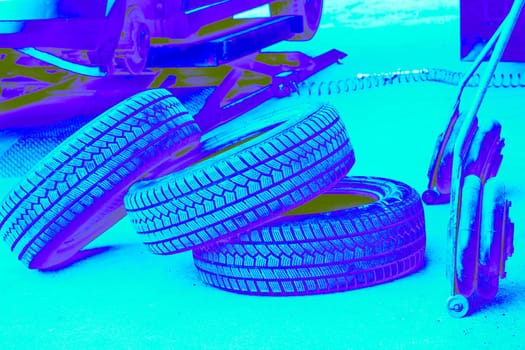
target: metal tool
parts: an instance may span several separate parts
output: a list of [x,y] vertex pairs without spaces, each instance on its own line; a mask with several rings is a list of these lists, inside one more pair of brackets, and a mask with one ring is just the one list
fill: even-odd
[[[483,286],[483,280],[493,280],[494,275],[486,276],[487,270],[482,268],[486,263],[480,254],[480,243],[489,240],[485,236],[489,234],[506,243],[500,245],[502,250],[498,260],[499,266],[504,266],[504,262],[513,251],[512,246],[513,228],[508,215],[508,210],[510,203],[504,196],[502,190],[497,190],[497,194],[490,197],[503,197],[503,201],[497,200],[499,204],[489,203],[483,197],[484,186],[488,183],[490,176],[485,176],[484,184],[480,178],[483,172],[476,173],[469,173],[469,161],[483,154],[485,159],[481,163],[485,164],[481,169],[493,168],[485,173],[495,176],[502,158],[492,151],[495,147],[490,147],[488,152],[480,147],[478,152],[472,150],[473,140],[480,131],[478,117],[478,112],[493,74],[507,44],[524,4],[525,0],[515,0],[513,5],[507,17],[504,21],[500,36],[496,43],[485,73],[482,78],[472,105],[465,115],[454,144],[452,164],[450,218],[447,237],[449,257],[448,276],[451,282],[451,295],[447,304],[449,312],[452,316],[463,317],[468,313],[470,297],[481,288],[480,296],[492,296],[495,292],[486,293]],[[499,226],[490,230],[482,237],[480,230],[483,221],[498,222]],[[501,208],[497,210],[483,210],[480,216],[480,208],[495,207]],[[504,272],[499,271],[498,276],[505,276]]]

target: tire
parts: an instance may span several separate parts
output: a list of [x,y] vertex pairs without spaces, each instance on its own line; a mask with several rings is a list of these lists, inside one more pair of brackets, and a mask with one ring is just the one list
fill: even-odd
[[132,183],[146,176],[167,157],[173,156],[195,147],[200,137],[200,129],[192,117],[174,96],[164,89],[143,92],[123,101],[91,121],[60,144],[31,170],[3,201],[0,207],[0,234],[20,260],[31,268],[48,269],[65,263],[91,241],[123,217],[125,213],[122,202],[124,194]]
[[245,294],[268,295],[294,295],[315,294],[350,290],[366,287],[390,281],[422,268],[426,241],[424,215],[421,199],[414,189],[397,181],[372,177],[347,177],[330,190],[303,206],[229,241],[216,241],[193,250],[194,261],[203,282],[224,290]]
[[[267,114],[249,119],[237,119],[221,126],[222,132],[213,131],[207,142],[212,143],[222,137],[231,140],[244,140],[219,153],[181,171],[158,180],[142,181],[132,186],[124,201],[131,222],[151,251],[157,254],[171,254],[188,250],[215,239],[230,237],[259,225],[308,201],[335,184],[346,175],[354,163],[354,154],[344,125],[335,110],[330,106],[312,107],[296,106],[279,111],[277,115]],[[239,136],[243,133],[251,135],[248,139]]]
[[271,16],[281,16],[294,15],[301,16],[303,20],[303,32],[297,34],[289,40],[296,41],[306,41],[313,38],[319,27],[322,15],[323,0],[281,0],[270,3]]
[[478,259],[479,245],[480,209],[481,187],[481,182],[478,176],[470,175],[465,177],[461,195],[461,203],[457,233],[457,240],[455,270],[455,288],[457,293],[469,298],[476,289],[476,280]]
[[505,191],[503,185],[495,179],[489,179],[485,185],[483,194],[482,209],[479,255],[478,280],[477,290],[479,295],[485,299],[491,299],[498,293],[500,273],[502,264],[501,263],[504,258],[504,239],[507,218],[506,213],[507,209],[506,204]]

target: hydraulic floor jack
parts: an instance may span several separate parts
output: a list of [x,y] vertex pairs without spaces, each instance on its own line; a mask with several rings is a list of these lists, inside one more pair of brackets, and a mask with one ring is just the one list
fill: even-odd
[[[57,0],[43,3],[35,2],[32,8],[23,7],[18,0],[0,2],[0,40],[0,89],[0,129],[47,125],[79,116],[96,116],[120,101],[140,91],[155,88],[166,88],[186,103],[204,131],[222,122],[244,113],[272,97],[282,97],[292,93],[296,84],[346,56],[341,51],[333,50],[315,57],[298,52],[261,53],[262,49],[279,42],[289,40],[310,40],[318,29],[322,11],[322,0],[247,1],[231,0],[222,1],[212,0],[100,0],[85,2],[70,0]],[[259,18],[238,18],[233,15],[263,5],[269,5],[270,16]]]

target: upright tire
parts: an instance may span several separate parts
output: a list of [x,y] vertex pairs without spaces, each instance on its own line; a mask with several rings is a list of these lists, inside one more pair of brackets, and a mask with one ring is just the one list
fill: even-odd
[[423,265],[426,238],[423,207],[418,194],[413,188],[397,181],[372,177],[346,177],[333,188],[299,208],[233,239],[213,242],[193,250],[194,262],[203,281],[215,287],[237,293],[263,295],[298,295],[334,292],[367,287],[399,278],[417,270]]
[[481,208],[482,216],[481,220],[478,277],[477,290],[479,295],[485,299],[492,299],[496,295],[499,288],[499,279],[505,277],[505,263],[508,257],[512,254],[513,226],[509,216],[509,210],[511,203],[507,199],[504,185],[495,178],[490,178],[484,186],[483,199]]
[[[30,171],[2,202],[0,208],[0,235],[20,260],[31,268],[46,269],[64,264],[86,245],[125,215],[122,198],[132,183],[147,176],[166,159],[197,145],[200,138],[200,129],[192,117],[176,98],[165,90],[151,90],[136,95],[120,103],[99,116],[66,139]],[[171,170],[178,168],[173,164]]]
[[[241,118],[221,126],[222,134],[226,139],[243,141],[190,167],[158,180],[143,181],[133,185],[125,199],[125,206],[132,223],[148,247],[156,254],[170,254],[188,250],[215,239],[231,237],[259,225],[308,201],[335,184],[346,175],[354,163],[354,154],[344,125],[336,111],[330,106],[294,106],[277,112],[277,117],[271,112],[247,121],[258,126],[250,126]],[[251,127],[252,138],[239,137],[239,133],[248,133]],[[215,136],[221,135],[219,131],[212,131]],[[253,129],[260,129],[258,135]]]
[[480,212],[481,188],[481,180],[475,175],[469,175],[465,178],[461,193],[461,206],[459,216],[459,221],[457,231],[457,243],[455,260],[455,284],[456,292],[468,298],[476,291],[476,282],[478,261],[479,243]]

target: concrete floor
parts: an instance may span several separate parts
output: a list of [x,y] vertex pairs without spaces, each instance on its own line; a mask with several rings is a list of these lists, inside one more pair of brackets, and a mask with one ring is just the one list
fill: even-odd
[[[390,283],[361,290],[319,296],[284,298],[242,296],[225,292],[206,286],[199,280],[189,253],[166,257],[153,256],[140,244],[128,221],[124,220],[94,242],[91,246],[112,246],[109,251],[57,272],[44,273],[27,270],[4,249],[0,254],[0,349],[347,349],[446,349],[519,349],[524,348],[525,280],[525,255],[522,250],[525,206],[525,196],[520,177],[525,172],[524,143],[521,133],[525,126],[522,101],[525,94],[523,89],[492,89],[489,93],[479,117],[500,119],[507,140],[500,176],[505,180],[514,204],[511,214],[516,226],[515,253],[508,263],[508,278],[502,281],[499,293],[492,302],[482,305],[467,319],[453,319],[446,313],[445,302],[449,294],[449,282],[444,278],[448,205],[425,207],[427,230],[426,266],[417,273]],[[327,1],[321,32],[309,43],[281,43],[273,49],[300,49],[313,54],[335,47],[350,54],[343,65],[330,68],[316,76],[314,80],[335,80],[361,72],[376,72],[429,67],[464,69],[468,66],[459,62],[458,5],[456,1],[370,1]],[[367,90],[355,93],[315,98],[336,106],[346,122],[358,162],[349,174],[388,177],[403,181],[422,191],[426,185],[426,172],[436,137],[445,127],[455,93],[454,87],[432,83],[416,83]],[[17,179],[2,179],[1,197]],[[525,70],[525,66],[501,68]],[[273,108],[276,102],[271,100],[266,106]]]

